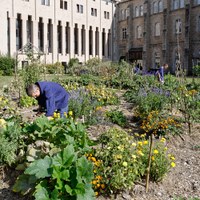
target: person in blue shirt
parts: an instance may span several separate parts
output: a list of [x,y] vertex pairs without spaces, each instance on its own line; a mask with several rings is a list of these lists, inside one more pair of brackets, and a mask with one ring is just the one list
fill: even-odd
[[39,81],[26,87],[26,92],[28,96],[35,98],[38,102],[39,108],[39,112],[40,112],[42,108],[46,110],[46,115],[49,120],[53,115],[55,111],[58,111],[60,113],[60,117],[64,117],[64,113],[67,113],[68,111],[68,107],[69,93],[59,84],[54,82],[46,81]]
[[155,76],[159,79],[157,80],[161,83],[164,83],[164,71],[168,68],[168,64],[165,64],[163,65],[156,71]]

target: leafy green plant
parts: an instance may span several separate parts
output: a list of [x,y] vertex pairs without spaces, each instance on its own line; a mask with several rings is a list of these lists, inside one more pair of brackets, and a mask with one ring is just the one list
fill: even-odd
[[3,129],[0,125],[0,133],[1,131],[0,138],[0,150],[1,148],[0,155],[0,165],[2,165],[6,164],[10,165],[16,162],[17,154],[18,150],[20,147],[22,143],[21,132],[21,128],[18,123],[14,122],[6,122],[5,120],[5,125]]
[[[133,137],[128,135],[126,132],[121,129],[117,128],[112,128],[100,136],[99,141],[102,146],[95,149],[94,155],[96,159],[100,161],[98,165],[95,165],[95,175],[102,177],[101,184],[104,184],[105,186],[103,193],[117,193],[121,190],[133,187],[135,181],[139,179],[140,175],[139,173],[140,165],[138,165],[137,160],[135,144],[133,141]],[[146,170],[144,169],[143,173]],[[141,170],[140,172],[142,172],[142,168]]]
[[30,143],[32,143],[37,140],[44,140],[50,143],[52,147],[58,147],[61,149],[65,148],[68,145],[73,144],[74,147],[76,151],[82,151],[84,152],[88,150],[90,141],[86,132],[83,124],[75,122],[72,118],[58,118],[53,120],[49,120],[45,117],[41,116],[31,123],[26,123],[23,128],[23,133],[28,136],[28,140],[25,142]]
[[25,95],[20,98],[20,102],[19,102],[22,107],[29,107],[35,105],[37,105],[37,101],[33,98],[30,97],[26,95]]
[[200,65],[195,65],[197,66],[193,66],[193,73],[194,75],[199,77],[200,75]]
[[37,160],[32,163],[25,171],[23,175],[20,175],[13,188],[13,191],[18,192],[25,194],[30,191],[30,189],[34,192],[33,195],[36,200],[46,199],[47,200],[53,199],[60,200],[68,199],[77,200],[83,200],[94,199],[94,192],[92,188],[91,182],[93,178],[93,167],[92,163],[87,160],[85,156],[80,155],[79,153],[74,150],[73,144],[65,147],[62,151],[51,157],[47,156],[43,159]]
[[119,126],[124,127],[127,125],[127,120],[122,111],[120,111],[116,109],[109,111],[106,112],[106,116],[110,119],[112,123],[118,124]]
[[15,59],[11,57],[4,55],[0,55],[0,67],[1,75],[6,76],[8,76],[13,75],[15,66]]

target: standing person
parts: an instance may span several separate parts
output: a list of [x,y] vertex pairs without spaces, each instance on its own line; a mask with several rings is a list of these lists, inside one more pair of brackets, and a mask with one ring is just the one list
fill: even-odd
[[168,64],[166,64],[162,65],[156,72],[155,75],[158,79],[159,82],[164,83],[164,71],[168,68]]
[[68,111],[68,105],[69,93],[59,84],[54,82],[46,81],[39,81],[34,84],[30,84],[26,89],[26,92],[28,96],[35,98],[38,102],[39,108],[39,113],[43,107],[46,111],[46,115],[49,120],[53,115],[55,111],[58,111],[60,113],[60,117],[64,117],[64,113],[67,113]]

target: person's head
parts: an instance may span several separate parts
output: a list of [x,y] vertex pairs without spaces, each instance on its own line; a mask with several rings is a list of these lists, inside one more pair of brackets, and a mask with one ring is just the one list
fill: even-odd
[[30,85],[26,87],[26,91],[27,95],[31,97],[36,98],[40,96],[40,90],[38,85],[34,84],[30,84]]
[[166,63],[163,65],[164,69],[167,69],[168,68],[168,64]]

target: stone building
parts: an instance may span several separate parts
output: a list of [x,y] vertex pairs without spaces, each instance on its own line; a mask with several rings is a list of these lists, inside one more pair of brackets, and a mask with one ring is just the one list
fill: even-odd
[[123,0],[116,5],[116,17],[117,25],[116,23],[117,31],[116,41],[117,47],[117,58],[123,58],[131,62],[138,62],[142,64],[144,69],[147,70],[151,68],[155,68],[164,63],[168,63],[170,67],[170,71],[173,73],[180,67],[190,74],[192,71],[192,66],[200,63],[200,0]]
[[[40,52],[44,54],[42,62],[49,63],[61,62],[65,65],[72,58],[78,58],[80,62],[85,62],[89,59],[95,57],[105,60],[112,60],[113,42],[112,34],[113,30],[113,17],[115,10],[115,6],[112,0],[83,0],[85,1],[77,0],[10,0],[0,0],[0,54],[7,54],[14,57],[26,44],[30,44]],[[18,58],[22,64],[26,59],[24,55],[20,54]]]

